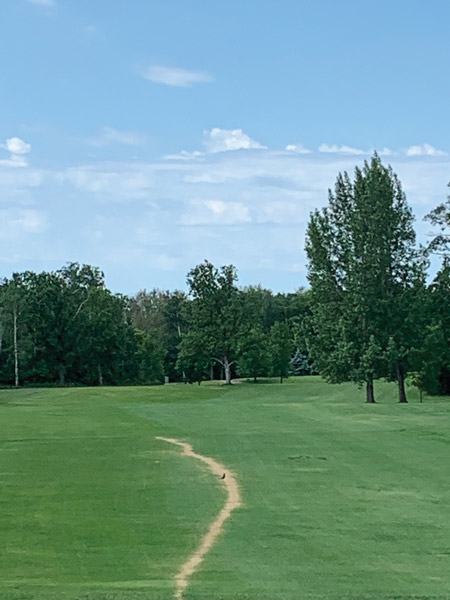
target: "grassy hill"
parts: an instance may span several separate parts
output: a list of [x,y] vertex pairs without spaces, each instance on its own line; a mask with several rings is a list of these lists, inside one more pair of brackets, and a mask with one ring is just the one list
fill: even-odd
[[450,401],[444,398],[427,399],[420,405],[412,392],[410,405],[397,405],[395,387],[381,382],[376,386],[378,405],[363,404],[363,393],[352,385],[329,386],[317,378],[304,377],[284,383],[192,386],[174,385],[152,388],[100,388],[2,391],[0,395],[0,549],[0,600],[167,600],[173,597],[173,578],[226,501],[220,482],[198,461],[182,457],[178,450],[154,438],[160,434],[189,441],[197,452],[216,458],[235,471],[241,486],[243,505],[226,524],[224,533],[193,578],[185,599],[200,600],[402,599],[450,598]]

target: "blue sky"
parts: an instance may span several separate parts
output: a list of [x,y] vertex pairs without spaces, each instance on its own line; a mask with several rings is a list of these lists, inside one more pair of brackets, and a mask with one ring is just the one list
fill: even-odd
[[233,263],[238,267],[241,284],[260,283],[275,290],[292,290],[306,283],[304,233],[310,210],[326,203],[328,190],[339,171],[359,165],[376,149],[397,171],[416,215],[418,236],[424,241],[429,228],[421,218],[446,196],[450,172],[449,110],[450,4],[445,0],[379,0],[305,1],[299,0],[247,0],[219,2],[191,0],[2,0],[0,8],[1,93],[0,101],[0,275],[9,276],[12,271],[54,269],[72,260],[101,266],[113,291],[132,293],[142,288],[184,288],[186,271],[206,258],[218,265]]

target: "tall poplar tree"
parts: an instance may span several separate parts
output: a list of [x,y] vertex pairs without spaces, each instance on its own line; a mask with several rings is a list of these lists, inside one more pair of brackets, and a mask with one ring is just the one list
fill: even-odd
[[312,333],[310,337],[311,351],[318,369],[331,382],[352,380],[360,384],[366,383],[366,402],[374,402],[373,380],[380,376],[397,379],[399,388],[399,402],[406,402],[404,381],[409,365],[409,355],[416,340],[412,317],[417,295],[424,285],[424,264],[416,250],[413,217],[398,179],[390,167],[384,167],[376,153],[370,162],[365,162],[362,169],[356,168],[354,183],[346,173],[338,175],[334,193],[330,192],[328,207],[312,214],[308,229],[306,248],[309,260],[309,277],[311,284]]

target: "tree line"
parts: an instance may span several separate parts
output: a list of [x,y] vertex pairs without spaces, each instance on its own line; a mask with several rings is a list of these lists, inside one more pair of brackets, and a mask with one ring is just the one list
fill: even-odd
[[228,383],[236,376],[256,378],[262,376],[275,375],[282,381],[289,373],[309,373],[311,369],[301,325],[309,311],[308,293],[302,290],[287,294],[275,294],[259,286],[238,288],[236,269],[232,266],[217,268],[206,260],[188,273],[189,294],[179,291],[143,290],[132,297],[112,293],[105,285],[103,273],[96,267],[71,263],[53,272],[36,273],[28,271],[3,279],[0,285],[0,385],[82,384],[86,385],[155,384],[167,381],[199,382],[212,378],[222,378]]
[[[233,377],[277,376],[281,381],[290,374],[320,373],[329,383],[352,381],[366,388],[366,401],[375,402],[375,380],[382,378],[397,382],[400,403],[407,402],[407,380],[429,394],[450,394],[450,198],[426,217],[440,231],[426,247],[417,247],[413,224],[414,218],[397,175],[376,156],[355,171],[353,180],[347,173],[339,173],[325,208],[312,212],[305,237],[310,289],[278,295],[260,286],[239,287],[234,265],[217,267],[206,260],[189,271],[187,277],[188,291],[143,290],[131,297],[113,293],[106,288],[103,273],[96,267],[71,263],[54,272],[18,272],[0,282],[0,385],[82,384],[153,384],[168,381],[200,382],[206,379],[222,379],[229,384]],[[442,265],[430,283],[427,275],[431,251],[442,255]]]

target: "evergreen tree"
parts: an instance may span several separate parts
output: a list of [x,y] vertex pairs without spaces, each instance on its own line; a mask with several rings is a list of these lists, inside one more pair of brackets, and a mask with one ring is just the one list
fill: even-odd
[[310,362],[308,353],[297,347],[295,351],[293,356],[290,361],[289,370],[290,374],[298,376],[301,375],[312,375],[312,368]]

